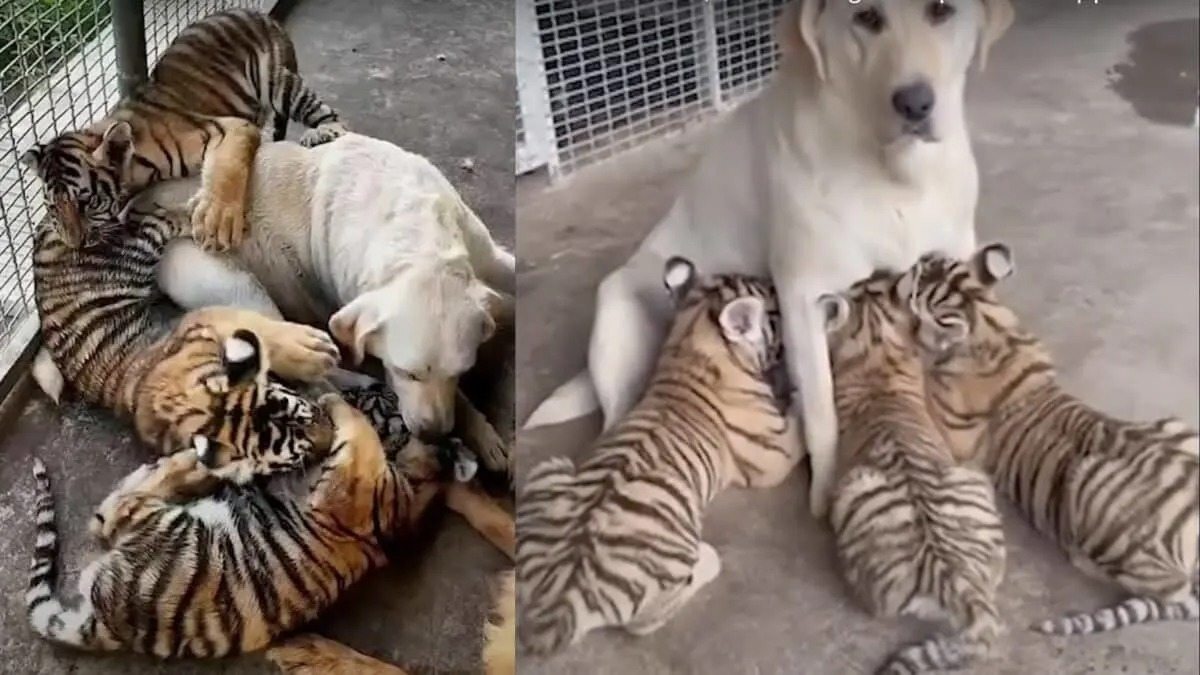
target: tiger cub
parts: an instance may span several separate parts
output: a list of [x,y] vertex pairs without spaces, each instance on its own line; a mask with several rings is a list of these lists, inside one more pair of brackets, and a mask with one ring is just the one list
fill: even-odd
[[896,651],[879,672],[902,674],[962,667],[985,655],[1002,630],[994,596],[1003,576],[1006,558],[1002,526],[991,484],[983,472],[958,465],[926,409],[921,356],[911,330],[916,326],[907,303],[911,280],[878,273],[842,294],[823,295],[840,435],[830,518],[842,571],[850,587],[874,615],[949,619],[955,633],[933,637]]
[[160,294],[155,273],[164,247],[187,223],[163,212],[132,209],[123,230],[82,251],[69,247],[55,227],[44,221],[35,234],[33,260],[34,292],[40,320],[43,345],[57,371],[87,402],[100,405],[133,422],[138,438],[164,453],[186,445],[198,433],[214,440],[214,455],[232,480],[246,481],[252,475],[287,470],[328,449],[332,433],[326,417],[295,390],[268,376],[268,372],[305,383],[321,378],[335,365],[339,350],[326,333],[305,326],[273,320],[249,311],[216,307],[193,311],[183,316]]
[[672,257],[666,264],[664,281],[676,305],[676,313],[655,370],[642,399],[625,418],[598,440],[593,451],[578,468],[567,458],[553,458],[533,468],[518,503],[517,520],[521,532],[518,555],[519,631],[522,643],[534,653],[555,650],[598,628],[617,625],[634,634],[647,634],[665,624],[699,589],[719,575],[720,561],[715,549],[700,539],[702,515],[707,504],[727,485],[770,486],[781,482],[803,451],[797,428],[775,390],[775,371],[782,368],[778,304],[767,282],[740,276],[716,276],[699,283],[690,261]]
[[1053,362],[1043,345],[1021,326],[1015,312],[997,300],[992,287],[1014,271],[1011,251],[1000,243],[982,247],[968,263],[932,256],[921,261],[916,304],[925,325],[940,330],[956,326],[969,337],[959,345],[926,344],[930,410],[961,458],[981,461],[1000,490],[1013,500],[1037,530],[1059,542],[1079,569],[1119,585],[1132,597],[1114,606],[1040,622],[1032,628],[1050,634],[1084,634],[1158,620],[1196,620],[1200,614],[1198,595],[1200,522],[1200,440],[1195,430],[1174,417],[1146,423],[1120,421],[1094,409],[1063,390],[1057,382]]
[[[386,552],[414,529],[432,500],[444,492],[448,506],[464,515],[468,522],[511,556],[512,519],[499,505],[464,484],[449,481],[438,449],[414,440],[390,463],[367,419],[334,393],[319,400],[335,427],[334,447],[304,499],[279,499],[264,485],[241,486],[217,480],[199,459],[209,440],[197,435],[188,448],[135,470],[98,506],[89,528],[110,550],[80,573],[80,602],[68,607],[55,592],[57,535],[54,524],[54,506],[44,465],[36,460],[37,540],[26,603],[33,630],[48,640],[86,650],[128,650],[162,657],[217,657],[264,648],[277,637],[314,619],[367,571],[386,562]],[[497,537],[493,522],[506,520],[510,526],[505,538]]]
[[245,235],[245,201],[249,174],[264,122],[272,121],[276,140],[284,138],[288,117],[311,128],[299,140],[307,147],[331,140],[347,132],[338,115],[305,86],[298,74],[294,46],[282,27],[266,14],[245,9],[232,9],[206,17],[186,27],[164,51],[148,80],[109,114],[86,129],[64,133],[23,153],[22,162],[40,177],[49,212],[55,215],[63,242],[73,249],[92,243],[92,228],[110,229],[116,226],[126,199],[149,184],[200,173],[203,184],[194,201],[193,222],[197,239],[219,249],[238,247]]

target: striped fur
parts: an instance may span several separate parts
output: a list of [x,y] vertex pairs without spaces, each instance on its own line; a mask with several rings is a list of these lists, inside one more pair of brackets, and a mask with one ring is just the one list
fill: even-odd
[[929,326],[964,325],[970,337],[964,345],[948,349],[929,344],[927,374],[932,412],[961,458],[982,462],[1001,491],[1013,500],[1037,530],[1058,542],[1079,569],[1117,584],[1133,596],[1114,606],[1037,623],[1033,629],[1052,634],[1085,634],[1156,620],[1196,620],[1200,614],[1197,585],[1200,532],[1200,441],[1195,430],[1174,418],[1145,423],[1117,420],[1087,405],[1059,387],[1051,358],[1038,339],[1022,328],[1015,313],[995,298],[993,284],[1012,273],[1011,253],[1001,244],[982,248],[969,263],[931,256],[921,261],[917,306]]
[[43,345],[64,377],[88,402],[101,405],[132,421],[140,439],[164,453],[185,446],[197,433],[214,439],[218,462],[232,479],[245,480],[252,475],[293,468],[329,448],[331,432],[327,418],[296,391],[268,377],[268,371],[299,380],[318,379],[334,362],[336,347],[326,334],[303,326],[266,319],[254,313],[224,308],[201,309],[182,316],[159,292],[154,274],[164,247],[183,225],[163,212],[133,210],[126,225],[95,246],[79,251],[66,246],[55,227],[43,222],[35,236],[34,281]]
[[901,290],[905,285],[887,275],[876,275],[838,296],[825,296],[836,409],[841,432],[830,518],[842,571],[850,587],[875,616],[892,617],[902,615],[948,619],[954,630],[896,651],[878,672],[901,674],[961,668],[986,655],[1002,629],[994,598],[1005,569],[1004,537],[991,483],[983,472],[957,464],[926,409],[921,357],[913,332],[915,323]]
[[70,607],[56,595],[54,509],[43,465],[36,461],[38,538],[26,602],[33,629],[46,639],[85,650],[128,650],[162,657],[215,657],[261,649],[280,635],[312,620],[369,570],[386,562],[386,552],[417,525],[429,503],[447,486],[437,450],[414,440],[392,464],[366,419],[335,394],[320,400],[337,429],[332,451],[305,498],[279,497],[263,485],[241,486],[217,480],[196,458],[206,439],[197,436],[191,450],[176,453],[134,471],[101,503],[91,523],[92,532],[109,548],[107,553],[82,571],[79,587],[81,599]]
[[185,28],[164,52],[148,80],[104,118],[85,129],[65,133],[26,152],[22,162],[38,171],[50,212],[56,215],[64,241],[75,249],[93,242],[96,228],[113,228],[128,197],[152,183],[201,173],[204,186],[196,201],[195,221],[200,236],[218,246],[236,246],[244,235],[245,186],[263,125],[271,122],[276,139],[283,139],[289,118],[310,127],[300,141],[309,146],[331,140],[347,132],[337,114],[306,87],[298,75],[294,47],[282,26],[265,14],[247,9],[233,9],[208,16]]
[[644,397],[626,417],[602,437],[578,468],[568,458],[554,458],[534,467],[518,501],[519,548],[518,553],[519,635],[524,646],[535,653],[555,650],[581,638],[588,631],[606,626],[621,627],[634,634],[647,634],[664,624],[702,587],[720,572],[717,551],[700,539],[702,512],[719,491],[729,485],[770,486],[782,480],[802,454],[798,430],[775,392],[773,373],[782,367],[778,307],[769,284],[746,277],[722,276],[697,284],[689,262],[673,258],[665,276],[679,308]]

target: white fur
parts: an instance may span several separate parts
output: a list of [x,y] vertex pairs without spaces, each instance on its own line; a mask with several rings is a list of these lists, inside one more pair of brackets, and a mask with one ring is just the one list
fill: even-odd
[[36,355],[32,368],[32,374],[35,381],[39,386],[57,405],[60,401],[65,384],[64,378],[53,360],[52,356],[45,347],[40,347]]
[[[230,303],[305,323],[326,325],[356,360],[367,354],[381,359],[408,425],[413,431],[446,432],[453,426],[458,376],[474,365],[478,346],[492,334],[503,299],[497,291],[512,293],[515,288],[514,256],[502,249],[448,181],[429,160],[385,141],[352,134],[310,150],[291,143],[264,143],[255,159],[248,208],[249,238],[234,256],[219,256],[202,251],[189,239],[171,243],[159,271],[159,286],[185,309]],[[183,209],[197,186],[196,180],[162,183],[137,196],[172,209]]]
[[210,526],[219,528],[232,527],[233,523],[232,514],[227,504],[213,499],[202,499],[189,503],[186,507],[188,514]]
[[[844,289],[880,268],[907,269],[924,253],[936,250],[964,258],[974,252],[978,177],[963,114],[963,94],[968,66],[977,46],[981,56],[1012,20],[1008,0],[957,2],[957,15],[941,26],[929,26],[922,2],[883,0],[872,4],[886,15],[889,29],[872,37],[852,22],[857,3],[813,1],[787,8],[780,18],[778,35],[784,58],[771,84],[724,120],[674,204],[629,260],[600,284],[586,372],[608,429],[632,407],[641,391],[662,338],[671,307],[661,288],[664,261],[677,254],[690,259],[700,274],[729,272],[772,276],[780,295],[789,375],[797,385],[813,472],[809,507],[817,517],[825,514],[832,485],[837,427],[820,295]],[[903,121],[890,105],[893,91],[921,79],[936,93],[928,140],[903,133]],[[559,389],[531,415],[525,429],[587,413],[568,405],[590,402],[580,392],[588,380],[576,378]]]
[[253,357],[255,353],[255,348],[248,341],[234,337],[228,337],[224,343],[224,354],[226,359],[231,362],[238,363],[245,361]]

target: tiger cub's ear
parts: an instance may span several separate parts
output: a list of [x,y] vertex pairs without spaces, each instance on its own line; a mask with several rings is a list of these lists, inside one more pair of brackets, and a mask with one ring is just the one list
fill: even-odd
[[821,295],[816,302],[824,320],[824,328],[827,333],[837,331],[848,322],[850,311],[849,301],[841,294],[832,293]]
[[118,168],[122,179],[126,176],[132,162],[133,130],[130,123],[122,120],[113,123],[105,130],[101,142],[93,153],[93,158],[98,162]]
[[748,344],[762,344],[765,340],[763,328],[766,321],[766,309],[761,299],[754,297],[741,297],[728,302],[722,309],[718,319],[724,337],[730,342]]
[[993,243],[983,247],[976,252],[972,261],[976,277],[986,286],[991,286],[998,282],[1011,276],[1015,271],[1015,265],[1012,252],[1004,243]]
[[689,293],[695,282],[695,269],[693,263],[687,259],[679,256],[673,256],[665,262],[663,282],[674,302],[678,305]]
[[20,158],[21,164],[27,168],[36,171],[42,157],[45,147],[41,144],[37,144],[23,153]]
[[265,356],[262,352],[261,344],[258,337],[251,330],[239,329],[222,343],[222,357],[227,376],[231,384],[256,378],[259,374],[267,369]]

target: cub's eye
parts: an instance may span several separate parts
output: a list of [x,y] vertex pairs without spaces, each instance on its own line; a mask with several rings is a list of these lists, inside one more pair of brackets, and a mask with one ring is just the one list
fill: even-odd
[[944,0],[935,0],[927,5],[926,13],[928,18],[932,24],[937,25],[943,23],[955,14],[956,10],[954,6]]
[[882,31],[886,23],[882,13],[875,8],[869,8],[856,12],[853,16],[854,23],[872,33],[877,34]]

